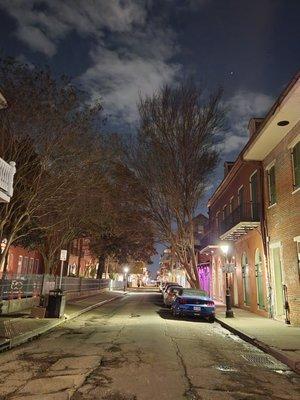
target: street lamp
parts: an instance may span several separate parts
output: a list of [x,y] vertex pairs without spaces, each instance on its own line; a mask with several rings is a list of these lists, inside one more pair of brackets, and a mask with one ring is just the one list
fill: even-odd
[[227,256],[229,248],[229,246],[224,244],[220,246],[221,250],[223,253],[225,257],[225,264],[223,270],[225,272],[226,284],[226,318],[233,318],[234,316],[233,309],[232,311],[231,304],[231,295],[229,285],[228,277],[228,273],[231,272],[230,264],[228,262]]
[[124,275],[123,279],[124,283],[124,291],[126,291],[127,285],[127,275],[129,271],[129,267],[125,266],[123,269]]

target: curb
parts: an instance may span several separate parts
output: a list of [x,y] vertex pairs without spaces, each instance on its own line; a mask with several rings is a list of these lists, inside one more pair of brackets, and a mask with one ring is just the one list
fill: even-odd
[[0,344],[0,352],[12,349],[12,348],[27,342],[36,338],[50,331],[56,327],[81,315],[93,309],[118,299],[120,298],[124,298],[125,294],[123,294],[114,297],[94,304],[63,318],[59,320],[51,322],[46,326],[39,328],[33,330],[17,336],[16,338],[8,339]]
[[253,345],[261,350],[266,353],[271,355],[279,361],[286,365],[299,375],[300,373],[300,361],[294,360],[290,358],[282,351],[270,346],[254,337],[248,335],[241,331],[236,329],[217,317],[215,317],[215,321],[219,323],[223,327],[243,340]]

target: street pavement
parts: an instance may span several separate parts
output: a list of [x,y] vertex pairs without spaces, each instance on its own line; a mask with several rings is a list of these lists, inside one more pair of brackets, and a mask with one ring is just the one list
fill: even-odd
[[300,376],[291,371],[288,367],[227,331],[217,323],[212,324],[191,319],[181,320],[174,320],[167,309],[163,307],[160,294],[145,289],[130,292],[125,296],[86,313],[57,327],[52,331],[37,339],[0,355],[0,400],[15,400],[101,400],[178,400],[184,399],[191,400],[274,400],[287,399],[300,400]]

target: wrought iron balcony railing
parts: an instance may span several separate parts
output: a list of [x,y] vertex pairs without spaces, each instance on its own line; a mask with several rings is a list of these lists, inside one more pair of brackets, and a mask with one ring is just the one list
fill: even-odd
[[240,233],[245,232],[250,229],[252,229],[257,226],[260,221],[261,217],[261,207],[260,203],[252,202],[242,203],[229,214],[220,224],[220,237],[224,236],[225,233],[231,230],[236,227],[237,231]]

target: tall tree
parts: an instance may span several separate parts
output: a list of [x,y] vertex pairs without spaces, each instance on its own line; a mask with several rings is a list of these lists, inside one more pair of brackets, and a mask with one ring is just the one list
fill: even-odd
[[220,106],[221,89],[208,96],[205,92],[192,83],[185,83],[175,87],[166,86],[149,97],[141,98],[138,105],[140,118],[139,132],[135,143],[130,145],[127,154],[128,166],[141,189],[145,210],[159,240],[171,246],[181,264],[185,268],[188,280],[192,287],[198,287],[197,268],[197,262],[195,254],[193,228],[193,218],[207,187],[210,175],[217,163],[218,155],[215,144],[215,135],[223,124],[224,114]]
[[[29,66],[9,58],[0,60],[0,75],[1,89],[7,100],[9,107],[1,111],[0,126],[1,151],[5,158],[16,162],[17,168],[14,184],[14,194],[10,203],[0,206],[0,240],[6,239],[8,244],[6,249],[0,256],[0,266],[5,274],[7,254],[9,245],[25,239],[29,235],[36,238],[41,249],[49,249],[48,255],[44,254],[45,260],[54,249],[50,250],[50,243],[54,244],[55,232],[65,232],[67,237],[79,228],[75,215],[75,205],[80,208],[80,191],[87,183],[86,174],[99,159],[98,153],[96,161],[91,155],[97,141],[96,132],[102,108],[97,105],[90,107],[83,105],[83,94],[65,77],[57,79],[52,75],[50,70]],[[44,244],[49,238],[48,245]]]

